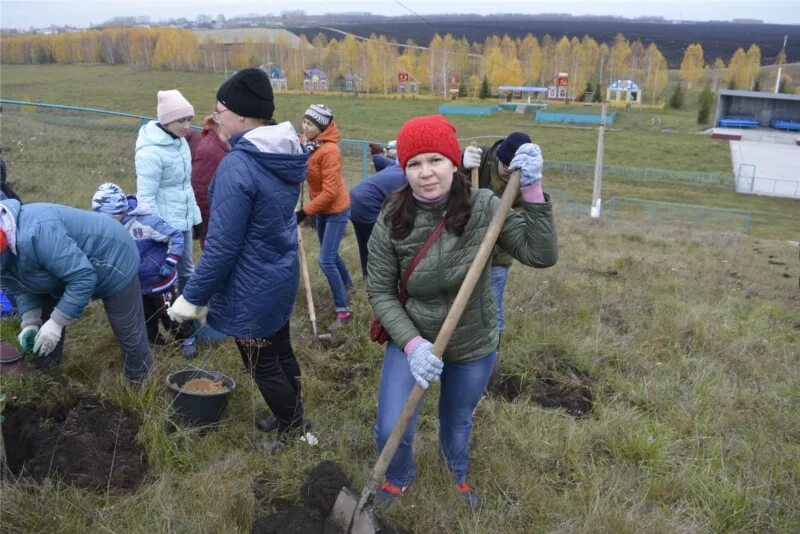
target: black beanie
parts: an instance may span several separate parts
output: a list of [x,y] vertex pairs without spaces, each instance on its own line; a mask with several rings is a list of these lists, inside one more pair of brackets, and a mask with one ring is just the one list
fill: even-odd
[[235,113],[243,117],[266,119],[271,119],[274,112],[274,100],[272,86],[267,74],[262,69],[252,68],[246,68],[237,72],[221,85],[217,93],[217,100]]
[[516,152],[519,147],[524,144],[531,143],[531,139],[527,134],[520,132],[514,132],[504,139],[501,144],[497,148],[495,154],[498,160],[508,167]]

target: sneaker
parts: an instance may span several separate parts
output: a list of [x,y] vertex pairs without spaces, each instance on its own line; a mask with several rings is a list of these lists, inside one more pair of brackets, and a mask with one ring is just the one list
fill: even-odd
[[196,355],[196,337],[191,337],[182,342],[181,348],[181,353],[183,357],[188,358],[194,358]]
[[479,498],[474,490],[467,482],[457,484],[457,490],[459,494],[468,507],[473,510],[478,510],[481,506],[481,502]]
[[387,481],[384,481],[380,489],[376,494],[374,500],[374,506],[382,508],[386,508],[396,501],[401,496],[406,492],[409,486],[400,487]]
[[338,329],[343,327],[353,320],[353,314],[350,312],[338,312],[336,320],[328,327],[328,332],[333,332]]
[[263,418],[256,421],[256,427],[261,431],[267,433],[274,431],[278,429],[279,425],[278,421],[275,419],[267,418]]
[[280,452],[288,445],[293,442],[299,442],[312,447],[318,445],[319,441],[315,434],[308,430],[305,430],[299,433],[283,433],[276,439],[268,439],[257,441],[254,445],[255,450],[268,452],[272,454],[276,454]]

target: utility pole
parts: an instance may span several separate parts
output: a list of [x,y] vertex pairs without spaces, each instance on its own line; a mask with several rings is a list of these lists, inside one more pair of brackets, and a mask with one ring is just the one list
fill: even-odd
[[[776,83],[774,93],[778,93],[779,91],[780,83],[782,75],[782,65],[779,65],[777,74],[776,79]],[[786,45],[788,37],[788,35],[785,35],[782,50],[782,52],[785,52]]]
[[591,218],[595,219],[599,219],[601,215],[601,192],[603,168],[604,134],[606,115],[606,102],[602,102],[601,119],[598,134],[597,148],[594,181],[592,205],[590,211]]

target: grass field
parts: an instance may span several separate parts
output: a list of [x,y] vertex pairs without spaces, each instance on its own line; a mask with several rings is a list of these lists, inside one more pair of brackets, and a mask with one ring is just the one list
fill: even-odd
[[[522,385],[516,398],[486,397],[477,410],[469,479],[486,502],[474,515],[461,507],[437,454],[436,386],[432,387],[420,419],[416,442],[418,478],[410,492],[387,515],[392,523],[416,533],[661,532],[796,532],[800,527],[800,308],[798,248],[785,240],[797,239],[798,201],[738,195],[723,188],[607,179],[603,197],[620,196],[752,210],[755,218],[751,233],[711,231],[683,224],[651,224],[646,218],[591,221],[573,216],[556,203],[561,258],[555,267],[538,272],[514,265],[506,294],[507,329],[501,347],[502,375]],[[140,394],[123,385],[118,350],[100,303],[90,304],[80,321],[69,327],[64,362],[54,374],[32,372],[23,380],[0,375],[0,385],[13,404],[51,405],[66,396],[93,395],[136,412],[144,421],[137,438],[151,468],[142,486],[133,494],[83,490],[54,479],[41,484],[3,480],[0,504],[4,532],[249,532],[255,516],[302,504],[299,493],[306,471],[325,459],[339,462],[360,490],[376,459],[371,438],[382,349],[367,339],[369,305],[357,272],[358,252],[349,230],[341,250],[358,283],[352,299],[357,321],[325,347],[312,340],[304,295],[299,293],[292,322],[293,342],[303,370],[303,393],[321,444],[315,447],[292,446],[276,457],[253,451],[252,443],[261,437],[252,425],[266,410],[232,343],[201,347],[199,358],[188,363],[173,348],[156,351],[154,374]],[[136,128],[88,127],[40,120],[35,113],[5,113],[0,134],[12,181],[25,201],[46,200],[86,207],[97,184],[110,179],[134,190],[133,149]],[[218,77],[100,67],[3,67],[0,89],[4,98],[75,104],[152,115],[157,87],[179,87],[199,108],[205,99],[210,110]],[[647,123],[608,133],[606,162],[613,165],[721,172],[729,166],[725,146],[698,134],[689,110],[678,113],[658,112],[661,122],[679,131],[667,134]],[[238,381],[224,426],[215,432],[170,431],[166,375],[189,364],[220,370]],[[318,99],[331,104],[349,139],[389,140],[406,117],[435,111],[437,102],[278,94],[278,116],[297,124],[305,106]],[[595,131],[533,126],[522,116],[506,114],[489,118],[454,118],[462,138],[526,129],[542,146],[547,158],[593,163]],[[573,417],[565,408],[544,408],[538,399],[548,392],[575,389],[589,391],[593,407],[585,417]],[[305,229],[317,314],[324,327],[334,314],[329,289],[316,264],[316,239]],[[592,186],[590,177],[545,176],[545,189],[556,188],[588,204]],[[18,330],[15,320],[2,320],[0,336],[13,340]]]

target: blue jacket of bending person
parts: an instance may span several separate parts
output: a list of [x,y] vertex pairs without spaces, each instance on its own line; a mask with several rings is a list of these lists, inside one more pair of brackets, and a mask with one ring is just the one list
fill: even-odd
[[42,307],[41,295],[49,295],[59,299],[53,314],[61,314],[65,324],[77,319],[91,299],[113,296],[123,290],[136,275],[139,264],[139,255],[133,240],[122,225],[106,215],[55,204],[39,203],[20,205],[19,201],[8,199],[0,202],[0,225],[6,234],[13,233],[13,240],[2,254],[2,287],[16,297],[19,313]]

